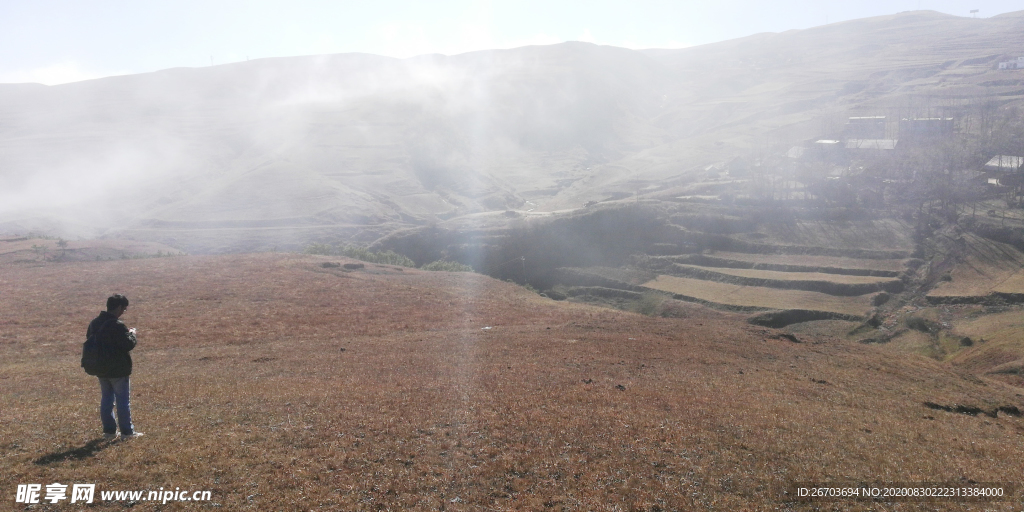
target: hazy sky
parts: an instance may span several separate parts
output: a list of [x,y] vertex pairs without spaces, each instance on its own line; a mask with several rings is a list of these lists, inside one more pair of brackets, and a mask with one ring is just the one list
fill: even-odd
[[679,1],[639,0],[597,0],[575,1],[541,0],[494,1],[435,0],[431,1],[219,0],[0,0],[0,83],[19,82],[62,83],[117,74],[139,73],[174,67],[198,67],[258,58],[331,53],[360,52],[399,57],[429,53],[456,54],[470,51],[577,40],[633,48],[677,48],[736,38],[760,32],[777,32],[909,10],[926,9],[967,17],[974,8],[982,18],[1024,8],[1022,0],[797,0],[787,1],[733,0]]

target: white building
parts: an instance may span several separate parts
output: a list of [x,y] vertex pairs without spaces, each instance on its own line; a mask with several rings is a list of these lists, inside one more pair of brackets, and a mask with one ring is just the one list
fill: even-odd
[[845,148],[849,150],[894,150],[898,144],[898,140],[894,139],[847,139]]
[[1021,172],[1024,168],[1024,157],[1020,156],[1000,155],[996,155],[989,160],[984,166],[986,170],[1010,173]]
[[1024,55],[1013,60],[998,63],[998,69],[1002,70],[1011,69],[1024,69]]
[[1004,185],[1003,180],[1008,176],[1021,173],[1024,169],[1024,157],[1009,155],[996,155],[985,164],[984,169],[986,176],[988,185],[1000,186]]

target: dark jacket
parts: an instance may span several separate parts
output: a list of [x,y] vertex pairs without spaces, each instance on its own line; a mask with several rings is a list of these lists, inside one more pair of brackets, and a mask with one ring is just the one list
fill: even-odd
[[106,311],[102,311],[89,325],[87,333],[87,338],[98,332],[99,342],[105,349],[101,353],[107,354],[111,364],[110,370],[96,376],[102,378],[117,378],[128,377],[132,372],[132,360],[129,352],[134,349],[137,343],[135,334],[130,332],[125,324]]

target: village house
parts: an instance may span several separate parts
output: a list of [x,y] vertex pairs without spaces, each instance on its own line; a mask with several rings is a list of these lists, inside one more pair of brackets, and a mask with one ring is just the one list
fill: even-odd
[[887,120],[886,116],[866,116],[862,117],[849,117],[844,132],[846,138],[851,139],[885,139],[886,135],[886,124]]
[[1019,178],[1024,169],[1024,157],[1020,156],[996,155],[983,166],[986,173],[987,183],[994,186],[1005,186],[1008,177]]
[[900,139],[912,140],[917,139],[929,139],[950,136],[955,132],[955,123],[954,118],[948,117],[934,117],[932,118],[905,118],[900,120],[899,127],[899,135]]
[[896,149],[898,143],[898,139],[847,139],[845,147],[848,150],[881,151],[890,151]]
[[998,69],[1002,70],[1017,69],[1024,69],[1024,56],[1020,56],[1015,60],[1006,61],[998,63]]

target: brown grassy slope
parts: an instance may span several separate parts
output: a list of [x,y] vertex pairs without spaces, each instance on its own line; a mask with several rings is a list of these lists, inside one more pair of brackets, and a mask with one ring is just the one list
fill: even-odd
[[993,292],[1012,293],[1024,293],[1024,254],[1012,246],[987,239],[967,232],[951,250],[957,252],[954,265],[949,274],[951,280],[938,283],[927,295],[936,297],[985,296]]
[[763,228],[767,237],[757,239],[758,243],[784,245],[800,245],[859,250],[867,249],[893,251],[905,251],[909,253],[913,250],[912,229],[906,222],[895,219],[877,219],[879,220],[820,222],[805,221],[792,223],[766,223]]
[[862,276],[822,273],[818,272],[791,272],[768,270],[740,269],[680,264],[678,266],[684,268],[708,271],[731,276],[780,281],[817,281],[841,284],[877,284],[891,282],[895,279],[882,277]]
[[976,373],[983,372],[1019,386],[1024,386],[1024,317],[1019,310],[971,318],[967,317],[956,323],[955,328],[958,335],[968,336],[975,340],[986,340],[981,343],[977,343],[957,354],[952,363]]
[[904,260],[894,259],[867,259],[809,255],[788,255],[756,254],[720,251],[709,251],[706,255],[718,258],[753,263],[792,265],[856,269],[899,271],[905,270]]
[[[550,301],[515,286],[473,274],[431,273],[374,266],[350,273],[320,267],[327,259],[297,254],[176,258],[0,267],[0,304],[7,312],[0,332],[1,488],[13,493],[16,483],[97,483],[100,490],[173,488],[210,490],[224,510],[483,510],[742,510],[786,508],[778,488],[793,479],[912,481],[1015,481],[1024,471],[1024,419],[960,415],[923,408],[922,403],[1024,406],[1020,388],[964,377],[935,361],[913,357],[898,359],[878,348],[824,339],[793,343],[729,315],[694,306],[683,319],[663,319]],[[125,320],[141,331],[133,382],[133,411],[143,439],[100,448],[87,444],[99,435],[96,382],[77,367],[84,330],[108,292],[123,291],[133,299]],[[1015,510],[1019,501],[984,505],[986,510]],[[917,506],[886,504],[887,510],[917,510]],[[840,503],[836,509],[858,509],[856,503]]]
[[779,309],[801,309],[832,312],[850,315],[863,315],[871,309],[871,294],[850,297],[830,295],[824,293],[798,290],[786,290],[757,286],[749,286],[675,276],[659,275],[655,279],[643,284],[644,287],[687,296],[714,303],[733,306]]
[[91,240],[69,240],[64,248],[59,247],[59,240],[22,237],[10,237],[5,239],[0,239],[0,264],[18,263],[27,264],[44,260],[89,261],[136,257],[151,257],[160,254],[181,254],[180,250],[159,243],[128,240],[101,239]]

